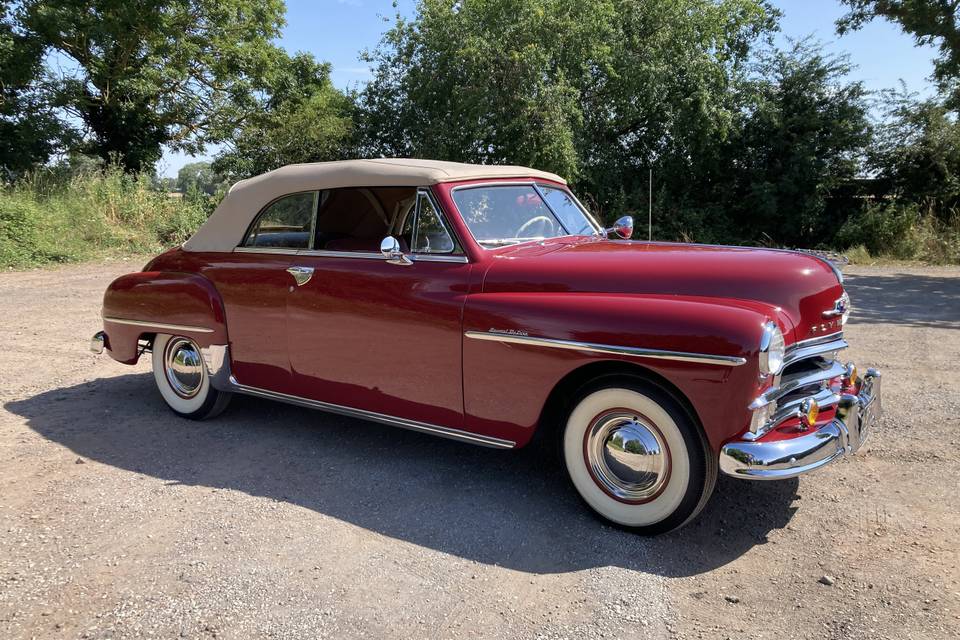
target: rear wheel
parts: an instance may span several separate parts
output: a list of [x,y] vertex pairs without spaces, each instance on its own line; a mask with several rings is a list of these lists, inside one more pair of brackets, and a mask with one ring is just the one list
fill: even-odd
[[158,334],[153,341],[152,360],[155,381],[163,398],[171,409],[181,417],[197,420],[215,417],[225,409],[229,402],[231,394],[219,391],[211,386],[208,372],[203,360],[199,345],[189,338],[164,334]]
[[700,429],[674,398],[658,387],[640,380],[617,379],[602,381],[586,387],[579,395],[566,419],[562,444],[564,461],[572,483],[586,503],[601,517],[621,527],[649,535],[661,533],[680,527],[699,513],[712,493],[717,478],[717,463]]

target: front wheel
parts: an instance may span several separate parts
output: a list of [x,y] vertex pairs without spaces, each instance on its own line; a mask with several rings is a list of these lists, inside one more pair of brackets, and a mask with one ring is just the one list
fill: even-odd
[[231,394],[217,390],[211,386],[209,374],[203,360],[200,348],[194,341],[186,337],[158,334],[153,341],[152,354],[153,370],[156,384],[163,398],[171,409],[180,416],[189,419],[200,420],[214,417],[223,411],[229,402]]
[[573,485],[586,503],[601,517],[619,526],[647,535],[659,534],[682,526],[700,512],[713,491],[717,476],[717,463],[700,429],[677,401],[659,387],[640,380],[619,379],[591,384],[581,392],[567,416],[562,443],[564,461]]

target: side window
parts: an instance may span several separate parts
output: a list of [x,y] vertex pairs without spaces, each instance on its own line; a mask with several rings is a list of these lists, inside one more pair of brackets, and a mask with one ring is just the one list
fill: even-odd
[[407,199],[412,200],[417,192],[411,187],[348,187],[325,190],[318,210],[314,248],[327,251],[375,253],[379,256],[381,240],[388,235],[400,208],[398,204]]
[[244,240],[243,246],[250,247],[306,249],[311,248],[313,234],[314,214],[317,192],[304,192],[285,196],[273,202],[262,212]]
[[437,254],[446,254],[453,253],[456,248],[455,242],[443,223],[439,214],[430,198],[425,194],[418,195],[418,206],[413,247],[414,253]]

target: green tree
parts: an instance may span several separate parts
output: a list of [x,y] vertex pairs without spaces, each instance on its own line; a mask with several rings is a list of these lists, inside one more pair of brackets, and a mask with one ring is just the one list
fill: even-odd
[[866,92],[861,83],[845,80],[852,69],[845,58],[826,55],[817,44],[803,40],[786,51],[773,51],[759,57],[754,75],[740,88],[744,108],[742,121],[724,149],[724,169],[720,180],[707,181],[720,185],[728,185],[720,199],[730,219],[730,233],[748,241],[771,239],[793,246],[812,246],[828,243],[838,226],[833,216],[828,216],[828,202],[841,186],[850,183],[860,168],[871,139]]
[[899,204],[915,204],[922,215],[930,215],[947,224],[960,208],[960,123],[941,102],[934,100],[918,100],[903,90],[886,94],[887,113],[883,124],[878,129],[877,141],[870,154],[870,164],[882,181],[882,195],[893,197]]
[[262,75],[286,55],[271,42],[279,35],[284,9],[283,0],[22,0],[15,15],[24,38],[39,51],[62,60],[63,73],[55,74],[51,67],[49,81],[43,84],[50,102],[59,105],[83,124],[87,151],[108,161],[115,158],[127,171],[139,171],[152,165],[160,157],[162,145],[195,153],[207,142],[217,141],[254,107]]
[[59,149],[58,141],[62,140],[67,129],[54,114],[53,106],[38,92],[34,83],[41,71],[43,50],[18,30],[9,1],[1,0],[0,5],[0,167],[5,177],[13,177],[37,164],[44,162]]
[[178,191],[185,194],[194,193],[210,196],[216,194],[219,189],[225,187],[225,178],[213,170],[211,163],[200,161],[186,164],[178,171],[175,185]]
[[934,62],[934,76],[943,92],[949,99],[949,105],[955,110],[960,109],[960,24],[957,19],[957,11],[960,4],[957,0],[840,0],[852,10],[837,22],[837,29],[840,34],[859,28],[876,17],[882,17],[897,23],[921,45],[936,45],[939,49],[939,56]]
[[351,155],[351,138],[353,131],[353,101],[333,86],[330,80],[330,65],[316,62],[310,55],[301,53],[274,66],[265,79],[259,108],[253,110],[231,131],[224,149],[215,159],[214,170],[235,179],[266,172],[286,164],[340,159]]
[[414,19],[399,19],[368,59],[374,66],[374,78],[360,95],[357,119],[362,154],[411,155],[473,162],[526,164],[554,171],[573,180],[606,218],[646,200],[647,168],[653,163],[689,185],[692,163],[726,136],[737,109],[730,96],[731,81],[743,66],[752,43],[774,28],[777,14],[766,2],[751,0],[658,0],[640,3],[609,0],[474,0],[458,3],[447,0],[421,0]]
[[607,45],[615,15],[612,0],[532,0],[526,3],[509,0],[474,0],[458,3],[447,0],[422,0],[412,21],[398,17],[394,27],[386,33],[379,47],[366,57],[374,66],[374,77],[360,96],[361,150],[368,155],[420,156],[472,162],[529,164],[572,176],[579,170],[574,131],[582,124],[580,87],[593,70],[604,65],[609,55]]
[[591,73],[583,90],[586,125],[579,145],[583,171],[579,186],[586,191],[607,220],[646,209],[649,168],[653,168],[658,200],[673,211],[665,229],[673,238],[690,231],[703,240],[702,225],[716,226],[715,222],[702,218],[709,195],[708,185],[696,183],[722,160],[717,155],[744,107],[734,91],[750,58],[751,48],[771,35],[779,15],[768,3],[749,0],[662,0],[640,3],[618,3],[602,74]]

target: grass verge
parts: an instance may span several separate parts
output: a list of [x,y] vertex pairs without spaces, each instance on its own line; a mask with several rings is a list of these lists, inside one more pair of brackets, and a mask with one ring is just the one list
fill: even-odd
[[36,173],[0,190],[0,268],[23,268],[91,259],[113,255],[155,253],[165,248],[182,243],[208,216],[213,205],[203,197],[178,198],[154,189],[146,176],[129,176],[113,169],[65,178],[49,171]]

